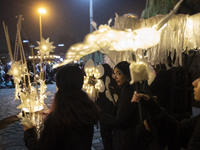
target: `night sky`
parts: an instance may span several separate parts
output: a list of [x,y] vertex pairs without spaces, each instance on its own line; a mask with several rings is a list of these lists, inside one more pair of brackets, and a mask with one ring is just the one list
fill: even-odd
[[[54,41],[54,46],[60,43],[66,42],[67,37],[72,38],[76,43],[82,41],[85,35],[90,32],[89,26],[89,0],[0,0],[0,49],[7,49],[6,41],[2,23],[4,20],[8,28],[9,33],[11,41],[15,41],[16,30],[16,26],[17,20],[15,16],[19,15],[19,14],[23,15],[24,20],[22,23],[22,39],[28,39],[32,41],[39,41],[39,15],[37,11],[39,6],[43,6],[47,9],[47,13],[42,18],[42,22],[43,36],[46,40],[46,38],[50,37],[50,41]],[[127,13],[133,13],[140,17],[142,11],[145,7],[146,0],[93,0],[93,13],[94,17],[93,20],[97,23],[98,27],[101,24],[106,24],[111,17],[114,22],[115,15],[115,11],[120,16]]]

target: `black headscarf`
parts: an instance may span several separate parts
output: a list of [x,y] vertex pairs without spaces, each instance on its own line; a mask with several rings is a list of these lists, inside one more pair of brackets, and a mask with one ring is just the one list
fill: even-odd
[[126,61],[122,61],[118,63],[115,67],[116,68],[118,68],[124,76],[128,82],[131,80],[129,66],[131,65]]

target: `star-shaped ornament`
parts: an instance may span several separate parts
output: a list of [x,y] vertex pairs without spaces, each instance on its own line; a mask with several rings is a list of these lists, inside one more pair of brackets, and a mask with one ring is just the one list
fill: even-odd
[[53,52],[53,48],[54,49],[57,47],[53,46],[53,42],[49,42],[49,38],[46,39],[46,40],[43,38],[42,37],[40,42],[37,41],[37,42],[39,46],[34,49],[38,49],[39,50],[39,54],[42,56],[47,55],[45,56],[49,56],[50,52]]

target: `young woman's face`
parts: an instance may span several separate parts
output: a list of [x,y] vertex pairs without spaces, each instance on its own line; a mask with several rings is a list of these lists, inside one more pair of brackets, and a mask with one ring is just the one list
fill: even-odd
[[119,86],[124,84],[126,81],[126,79],[122,73],[118,68],[114,68],[113,78],[114,78]]
[[200,101],[200,78],[196,79],[195,82],[194,80],[192,84],[194,87],[194,98],[196,101]]

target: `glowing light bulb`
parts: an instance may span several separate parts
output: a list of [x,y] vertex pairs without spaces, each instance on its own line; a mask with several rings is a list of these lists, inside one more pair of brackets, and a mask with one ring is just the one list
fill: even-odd
[[16,75],[18,75],[19,72],[17,68],[14,68],[13,70],[13,74]]
[[46,9],[42,8],[39,8],[38,11],[40,14],[46,14]]
[[47,46],[45,44],[44,46],[43,44],[42,49],[46,51],[47,50]]

